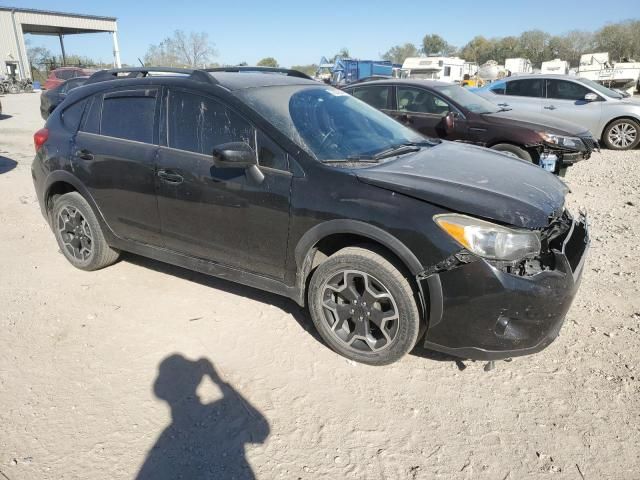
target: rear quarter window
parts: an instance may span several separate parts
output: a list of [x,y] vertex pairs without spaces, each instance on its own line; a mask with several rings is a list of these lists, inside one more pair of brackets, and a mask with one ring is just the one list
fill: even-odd
[[63,110],[61,116],[62,122],[65,128],[71,132],[75,133],[77,131],[81,121],[85,107],[87,103],[87,99],[83,99],[67,107]]

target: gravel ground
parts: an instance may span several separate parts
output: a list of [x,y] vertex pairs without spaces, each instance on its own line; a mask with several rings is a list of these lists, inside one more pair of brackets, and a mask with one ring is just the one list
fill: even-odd
[[131,255],[110,268],[87,274],[68,265],[39,211],[30,176],[33,132],[43,124],[38,114],[38,94],[3,96],[5,117],[0,120],[0,466],[0,479],[173,478],[224,478],[299,479],[542,479],[640,479],[640,305],[639,290],[640,254],[640,152],[603,152],[569,170],[567,181],[571,187],[570,206],[584,206],[590,213],[593,241],[583,283],[558,340],[540,354],[498,363],[493,371],[484,373],[482,363],[456,362],[421,349],[390,367],[375,368],[349,362],[319,342],[304,311],[286,299]]

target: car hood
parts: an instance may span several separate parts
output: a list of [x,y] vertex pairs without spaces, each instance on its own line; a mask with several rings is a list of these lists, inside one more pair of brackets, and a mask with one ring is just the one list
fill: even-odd
[[491,114],[483,114],[482,117],[489,123],[496,125],[503,125],[511,127],[516,126],[526,128],[540,132],[548,132],[553,134],[575,136],[581,135],[587,133],[584,127],[570,122],[539,113],[529,112],[522,110],[515,111],[510,109],[509,111],[499,112]]
[[547,227],[550,221],[562,213],[566,194],[569,190],[564,183],[554,175],[530,163],[485,148],[444,141],[438,145],[372,167],[355,170],[355,174],[360,181],[426,201],[453,211],[490,219],[513,226],[534,229]]

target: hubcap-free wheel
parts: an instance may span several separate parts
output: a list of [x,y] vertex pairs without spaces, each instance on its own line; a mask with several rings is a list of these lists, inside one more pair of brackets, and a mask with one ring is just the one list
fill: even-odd
[[85,261],[91,256],[93,245],[93,239],[91,230],[87,221],[77,209],[71,206],[66,206],[58,213],[57,225],[64,247],[73,257],[79,260]]
[[620,122],[612,127],[609,131],[608,136],[609,141],[615,148],[622,149],[629,148],[635,143],[638,136],[638,126],[630,122]]
[[315,327],[328,346],[349,359],[372,365],[386,365],[400,359],[412,349],[423,332],[416,291],[411,284],[410,275],[398,261],[386,257],[387,253],[375,245],[347,246],[323,260],[313,273],[308,288],[309,310]]
[[345,270],[337,274],[327,281],[324,286],[323,296],[324,318],[336,339],[347,347],[362,352],[374,352],[382,350],[389,346],[397,334],[399,321],[398,308],[395,300],[389,291],[379,280],[364,272],[356,270]]
[[54,199],[50,220],[60,250],[70,263],[80,269],[90,271],[99,269],[112,264],[118,259],[119,255],[118,251],[109,246],[102,231],[100,223],[88,202],[77,192],[69,192]]

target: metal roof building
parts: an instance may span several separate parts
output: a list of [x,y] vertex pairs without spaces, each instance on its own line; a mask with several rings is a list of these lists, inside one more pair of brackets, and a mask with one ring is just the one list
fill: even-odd
[[63,58],[65,57],[64,42],[64,36],[88,33],[109,32],[112,38],[114,59],[113,63],[115,67],[121,67],[117,34],[117,22],[115,17],[108,17],[78,14],[0,6],[0,73],[16,73],[21,78],[30,78],[31,74],[24,39],[24,34],[51,35],[59,37]]

